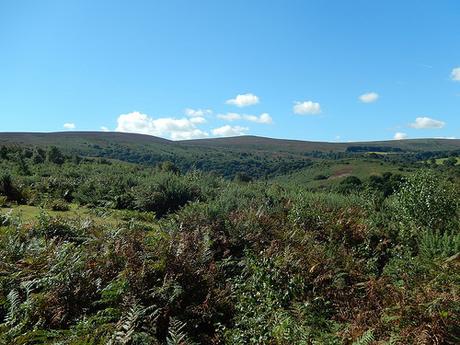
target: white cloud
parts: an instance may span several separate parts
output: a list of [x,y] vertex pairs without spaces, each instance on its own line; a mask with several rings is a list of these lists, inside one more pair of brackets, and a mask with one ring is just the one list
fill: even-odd
[[226,125],[221,127],[212,130],[212,134],[216,136],[226,137],[231,136],[236,136],[243,135],[250,129],[246,127],[234,126]]
[[244,107],[257,104],[259,103],[259,97],[251,93],[248,93],[244,94],[238,94],[235,98],[227,100],[226,104],[234,105],[238,107]]
[[245,120],[257,123],[264,124],[272,124],[273,122],[273,120],[271,116],[267,113],[263,113],[259,116],[251,115],[244,115],[243,117]]
[[102,127],[101,125],[100,130],[104,132],[109,132],[110,131],[107,127],[103,126]]
[[311,101],[305,101],[301,102],[295,102],[293,108],[293,112],[296,114],[302,115],[309,114],[319,114],[321,111],[321,107],[319,103]]
[[66,123],[62,126],[66,129],[75,129],[76,127],[77,126],[73,123]]
[[162,118],[154,119],[148,115],[137,112],[132,112],[130,113],[120,115],[117,120],[117,126],[116,131],[123,132],[138,133],[170,138],[174,140],[181,140],[207,137],[208,133],[196,127],[196,124],[203,122],[204,118],[198,118],[192,119],[184,118],[180,119],[170,118]]
[[230,112],[229,113],[223,114],[218,114],[217,117],[226,121],[232,122],[233,121],[244,120],[257,123],[264,124],[272,124],[273,120],[271,116],[267,113],[263,113],[259,116],[246,114],[242,114]]
[[204,117],[212,114],[212,110],[210,109],[198,109],[186,108],[184,111],[185,115],[189,116],[190,117]]
[[460,67],[457,67],[453,69],[451,73],[451,79],[455,81],[460,81]]
[[417,129],[429,129],[442,128],[445,126],[445,122],[437,120],[427,117],[417,117],[415,121],[409,125],[411,127]]
[[202,124],[206,122],[206,119],[203,117],[192,117],[192,118],[188,120],[194,124]]
[[378,100],[379,96],[377,93],[373,92],[368,92],[370,93],[366,93],[360,96],[359,97],[360,101],[364,103],[372,103]]
[[240,114],[236,113],[228,112],[230,113],[222,114],[218,114],[217,117],[226,121],[232,121],[241,120],[242,118],[242,116]]
[[396,140],[401,140],[409,138],[407,137],[409,136],[405,133],[401,132],[396,132],[394,136],[395,141]]

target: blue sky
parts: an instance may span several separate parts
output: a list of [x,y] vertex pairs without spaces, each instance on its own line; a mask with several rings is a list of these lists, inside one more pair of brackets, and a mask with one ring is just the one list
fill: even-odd
[[118,130],[140,132],[175,139],[180,139],[248,134],[282,138],[329,141],[373,140],[426,137],[460,137],[460,0],[408,0],[403,1],[335,0],[206,1],[178,0],[136,1],[76,0],[0,1],[0,131]]

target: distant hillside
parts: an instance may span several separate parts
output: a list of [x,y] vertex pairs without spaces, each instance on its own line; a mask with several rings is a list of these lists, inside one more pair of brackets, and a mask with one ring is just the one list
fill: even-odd
[[269,138],[254,136],[240,136],[234,137],[173,141],[149,135],[115,132],[70,132],[36,133],[16,132],[0,133],[0,144],[52,145],[66,145],[70,147],[89,144],[108,145],[106,144],[146,145],[157,146],[184,147],[227,148],[245,150],[254,150],[281,151],[293,153],[316,151],[329,152],[344,152],[347,148],[356,146],[369,147],[375,146],[397,148],[406,151],[443,151],[460,149],[460,139],[415,139],[343,143],[329,142],[320,142]]
[[396,140],[382,141],[360,142],[349,142],[345,143],[327,142],[302,141],[298,140],[274,139],[270,138],[253,136],[239,136],[241,137],[203,139],[183,141],[179,142],[182,144],[205,147],[224,147],[237,149],[251,149],[277,151],[284,151],[294,153],[310,151],[333,152],[344,152],[350,147],[376,147],[397,148],[403,151],[447,151],[460,149],[460,139],[416,139]]
[[154,165],[164,161],[172,161],[182,170],[198,169],[206,171],[212,171],[230,178],[239,173],[244,173],[256,178],[276,176],[310,167],[316,159],[342,159],[375,152],[396,153],[414,155],[426,152],[444,152],[460,150],[460,140],[436,139],[419,139],[392,141],[337,143],[274,139],[254,136],[246,136],[180,141],[172,141],[148,135],[112,132],[59,132],[55,133],[0,133],[0,145],[17,145],[25,147],[40,146],[58,146],[64,153],[86,156],[112,158],[134,163]]
[[165,139],[148,135],[116,132],[100,132],[78,131],[72,132],[33,133],[23,132],[0,132],[0,143],[9,143],[35,145],[58,145],[62,144],[71,145],[77,145],[83,142],[87,142],[103,144],[110,143],[121,143],[128,144],[132,143],[143,144],[147,143],[168,144],[174,143],[172,141]]

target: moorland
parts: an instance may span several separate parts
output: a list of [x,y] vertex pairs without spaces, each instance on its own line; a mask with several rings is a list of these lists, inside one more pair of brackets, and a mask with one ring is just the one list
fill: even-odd
[[70,132],[62,133],[0,133],[0,344],[456,344],[460,343],[460,140],[422,139],[358,143],[328,143],[273,139],[249,136],[174,142],[150,136],[124,133]]

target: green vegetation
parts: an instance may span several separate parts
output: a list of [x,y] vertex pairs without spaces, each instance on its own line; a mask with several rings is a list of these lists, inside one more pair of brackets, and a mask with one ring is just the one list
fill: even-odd
[[275,180],[284,184],[296,184],[306,186],[311,189],[320,190],[328,189],[336,187],[346,178],[350,176],[355,176],[362,180],[370,177],[368,176],[380,176],[386,173],[405,175],[414,171],[419,168],[411,165],[397,164],[387,162],[383,162],[378,159],[362,158],[334,160],[322,160],[315,163],[309,168],[296,171],[289,174],[277,176]]
[[145,165],[156,166],[164,162],[171,162],[182,171],[199,170],[213,173],[232,179],[238,174],[243,173],[254,179],[267,179],[298,171],[308,170],[318,161],[334,161],[350,159],[372,159],[379,164],[400,166],[406,164],[460,155],[460,140],[448,139],[422,139],[375,142],[367,143],[331,143],[273,139],[260,137],[248,136],[229,138],[193,140],[175,142],[146,135],[122,133],[78,132],[66,132],[64,133],[0,133],[0,146],[28,148],[28,156],[32,155],[36,164],[46,159],[58,163],[63,157],[56,157],[52,147],[58,148],[66,155],[71,156],[100,157]]
[[446,166],[460,165],[460,158],[458,157],[450,157],[446,158],[439,158],[435,160],[435,163],[439,165],[448,165]]
[[[0,147],[0,344],[399,344],[459,344],[460,337],[460,165],[432,164],[424,151],[410,156],[394,152],[378,157],[344,152],[345,156],[311,154],[303,167],[305,156],[292,153],[279,153],[289,165],[268,173],[278,158],[275,152],[251,150],[241,160],[270,158],[256,170],[245,170],[242,165],[228,173],[205,172],[161,158],[156,164],[135,164],[113,159],[71,146],[67,152],[53,142],[37,146],[29,143]],[[210,156],[209,165],[218,166],[241,150]]]

